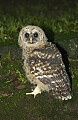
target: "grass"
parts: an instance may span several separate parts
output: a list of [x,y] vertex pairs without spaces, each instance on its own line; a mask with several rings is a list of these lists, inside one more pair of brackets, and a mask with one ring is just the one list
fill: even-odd
[[[58,40],[59,39],[63,39],[65,35],[66,36],[68,37],[65,37],[69,39],[73,37],[71,36],[78,36],[78,15],[77,11],[78,7],[78,3],[75,8],[74,10],[70,9],[63,11],[59,11],[59,13],[58,14],[58,10],[53,12],[50,10],[49,12],[47,6],[44,5],[44,8],[42,3],[42,5],[38,4],[40,5],[34,6],[36,5],[31,5],[30,9],[29,10],[29,6],[24,7],[26,6],[25,5],[23,6],[18,5],[18,8],[16,5],[15,9],[12,9],[11,7],[11,11],[7,8],[9,10],[4,9],[6,11],[2,11],[0,14],[0,45],[8,45],[9,44],[13,45],[11,44],[17,45],[18,34],[20,29],[24,26],[31,24],[37,25],[43,28],[45,31],[48,37],[48,38],[52,39],[51,38],[54,37],[50,34],[54,33],[55,34],[54,38]],[[50,36],[52,37],[50,38],[49,36]],[[47,12],[47,17],[46,15]],[[60,36],[61,33],[61,38]],[[35,10],[35,14],[34,12]]]
[[[66,8],[64,7],[59,5],[57,5],[61,7],[60,9],[53,6],[52,11],[51,9],[50,2],[49,4],[49,8],[47,4],[44,0],[42,4],[34,2],[30,4],[31,6],[30,8],[28,3],[28,5],[27,5],[23,3],[18,5],[18,1],[15,6],[11,5],[9,6],[10,3],[4,4],[3,9],[1,6],[0,9],[1,9],[0,14],[0,120],[52,120],[77,120],[78,118],[78,80],[77,82],[78,74],[78,55],[77,50],[78,52],[78,47],[76,47],[78,44],[78,39],[77,41],[78,35],[78,12],[77,14],[78,8],[78,2],[73,10],[73,8],[64,9]],[[38,95],[34,100],[33,96],[26,96],[25,94],[26,92],[31,90],[31,86],[29,82],[28,82],[22,67],[23,66],[23,62],[21,58],[21,51],[18,46],[18,37],[20,29],[24,26],[29,25],[27,24],[31,24],[40,26],[45,32],[50,41],[52,41],[61,46],[67,52],[69,56],[68,57],[70,66],[70,70],[72,79],[72,87],[73,97],[71,100],[65,101],[60,101],[53,99],[53,98],[50,91],[49,95],[48,93],[44,93],[40,95]],[[65,1],[64,6],[68,5]]]

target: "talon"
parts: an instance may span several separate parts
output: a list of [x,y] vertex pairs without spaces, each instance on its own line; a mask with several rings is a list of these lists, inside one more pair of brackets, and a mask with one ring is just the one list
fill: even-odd
[[35,98],[37,94],[41,94],[41,91],[39,87],[38,86],[32,91],[34,92],[26,93],[26,95],[30,95],[28,94],[33,95],[34,95],[34,99]]

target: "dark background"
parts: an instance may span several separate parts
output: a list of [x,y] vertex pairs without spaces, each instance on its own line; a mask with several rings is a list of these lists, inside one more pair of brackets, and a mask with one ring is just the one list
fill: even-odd
[[[28,10],[27,12],[29,13],[31,9],[31,7],[41,5],[42,7],[41,11],[40,9],[39,12],[43,11],[44,6],[47,10],[45,11],[44,9],[44,14],[48,13],[52,13],[52,11],[56,13],[53,14],[58,14],[61,10],[61,12],[66,11],[70,9],[74,9],[76,7],[77,1],[77,0],[72,1],[74,0],[57,0],[59,1],[55,0],[5,0],[7,1],[3,0],[0,0],[0,9],[5,12],[7,13],[7,12],[9,13],[13,13],[14,14],[16,9],[18,6],[22,6],[29,9]],[[36,11],[33,11],[33,14],[36,14]]]

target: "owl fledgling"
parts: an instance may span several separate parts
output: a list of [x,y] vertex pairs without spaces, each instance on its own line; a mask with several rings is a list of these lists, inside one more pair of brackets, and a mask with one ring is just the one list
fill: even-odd
[[71,99],[71,95],[70,93],[71,91],[69,78],[66,72],[64,63],[63,63],[61,54],[55,45],[50,42],[47,41],[47,38],[44,32],[40,27],[36,26],[29,25],[25,27],[20,31],[18,41],[19,45],[22,49],[22,54],[24,61],[24,69],[26,73],[26,75],[29,81],[37,87],[32,91],[34,92],[26,93],[26,95],[32,94],[33,96],[34,94],[34,99],[36,95],[44,91],[48,91],[48,93],[51,89],[53,95],[56,99],[60,99],[65,100]]

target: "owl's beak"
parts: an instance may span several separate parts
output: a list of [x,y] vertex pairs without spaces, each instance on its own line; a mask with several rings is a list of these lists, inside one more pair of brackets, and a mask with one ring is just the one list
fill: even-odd
[[31,36],[29,39],[31,44],[33,41]]

